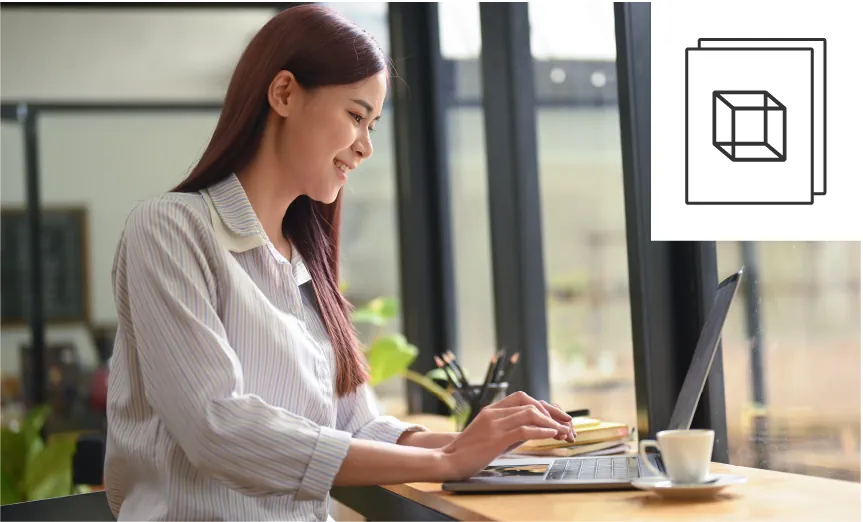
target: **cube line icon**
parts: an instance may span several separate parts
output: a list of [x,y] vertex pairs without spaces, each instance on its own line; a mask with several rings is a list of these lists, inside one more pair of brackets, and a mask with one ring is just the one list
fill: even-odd
[[714,90],[713,95],[713,146],[733,162],[784,162],[787,158],[787,108],[769,92],[765,90]]

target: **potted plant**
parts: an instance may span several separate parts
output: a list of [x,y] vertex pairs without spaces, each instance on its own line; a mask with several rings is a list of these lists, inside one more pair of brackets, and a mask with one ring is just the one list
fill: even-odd
[[1,505],[72,495],[75,491],[73,485],[73,459],[76,451],[77,435],[73,433],[55,434],[44,440],[41,433],[50,412],[49,406],[41,406],[30,410],[22,421],[3,427],[0,431],[0,486],[2,493]]
[[399,312],[398,301],[390,297],[378,297],[352,311],[352,320],[356,325],[365,324],[371,328],[370,340],[363,348],[370,370],[370,380],[369,384],[372,388],[392,378],[400,377],[416,383],[445,403],[460,426],[463,418],[470,414],[463,405],[458,404],[449,391],[435,382],[436,379],[444,382],[448,381],[443,369],[435,368],[424,375],[409,368],[419,354],[418,348],[407,340],[401,333],[384,333],[384,328]]

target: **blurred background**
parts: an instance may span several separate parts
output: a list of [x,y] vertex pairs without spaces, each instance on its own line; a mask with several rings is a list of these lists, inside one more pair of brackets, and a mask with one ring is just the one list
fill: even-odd
[[[30,313],[27,186],[28,150],[37,165],[43,235],[44,399],[51,404],[51,432],[90,432],[104,429],[105,379],[117,320],[111,286],[112,257],[126,217],[136,203],[172,188],[193,166],[211,134],[233,66],[252,35],[277,12],[278,4],[235,7],[45,7],[4,4],[2,8],[2,205],[2,422],[7,426],[23,422],[29,403],[26,393],[32,373]],[[568,409],[587,407],[597,416],[637,425],[637,411],[623,178],[614,13],[608,2],[529,4],[530,42],[535,92],[536,140],[546,305],[549,398]],[[733,308],[723,336],[726,423],[731,463],[855,481],[860,481],[860,244],[852,242],[716,243],[717,278],[721,280],[744,264],[753,269]],[[470,375],[480,379],[496,350],[489,192],[484,118],[480,8],[474,1],[437,4],[447,167],[456,333],[454,350]],[[393,102],[390,95],[375,136],[375,155],[353,176],[344,201],[342,272],[348,298],[357,305],[379,297],[402,297]],[[388,54],[391,44],[387,2],[330,4],[374,35]],[[384,412],[397,416],[412,411],[404,379],[391,379],[375,387]],[[21,122],[28,106],[40,109],[31,127]],[[401,314],[386,328],[402,331]]]

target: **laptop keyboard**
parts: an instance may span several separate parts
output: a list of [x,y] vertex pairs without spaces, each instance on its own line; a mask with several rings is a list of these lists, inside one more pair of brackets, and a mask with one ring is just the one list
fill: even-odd
[[638,477],[638,456],[626,457],[618,457],[582,458],[558,459],[553,462],[550,471],[546,476],[546,480],[598,480],[609,479],[630,480]]

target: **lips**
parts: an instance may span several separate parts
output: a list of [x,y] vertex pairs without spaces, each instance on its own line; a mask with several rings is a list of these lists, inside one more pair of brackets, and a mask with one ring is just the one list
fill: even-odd
[[334,165],[341,171],[345,174],[348,174],[354,168],[337,159],[334,160]]

